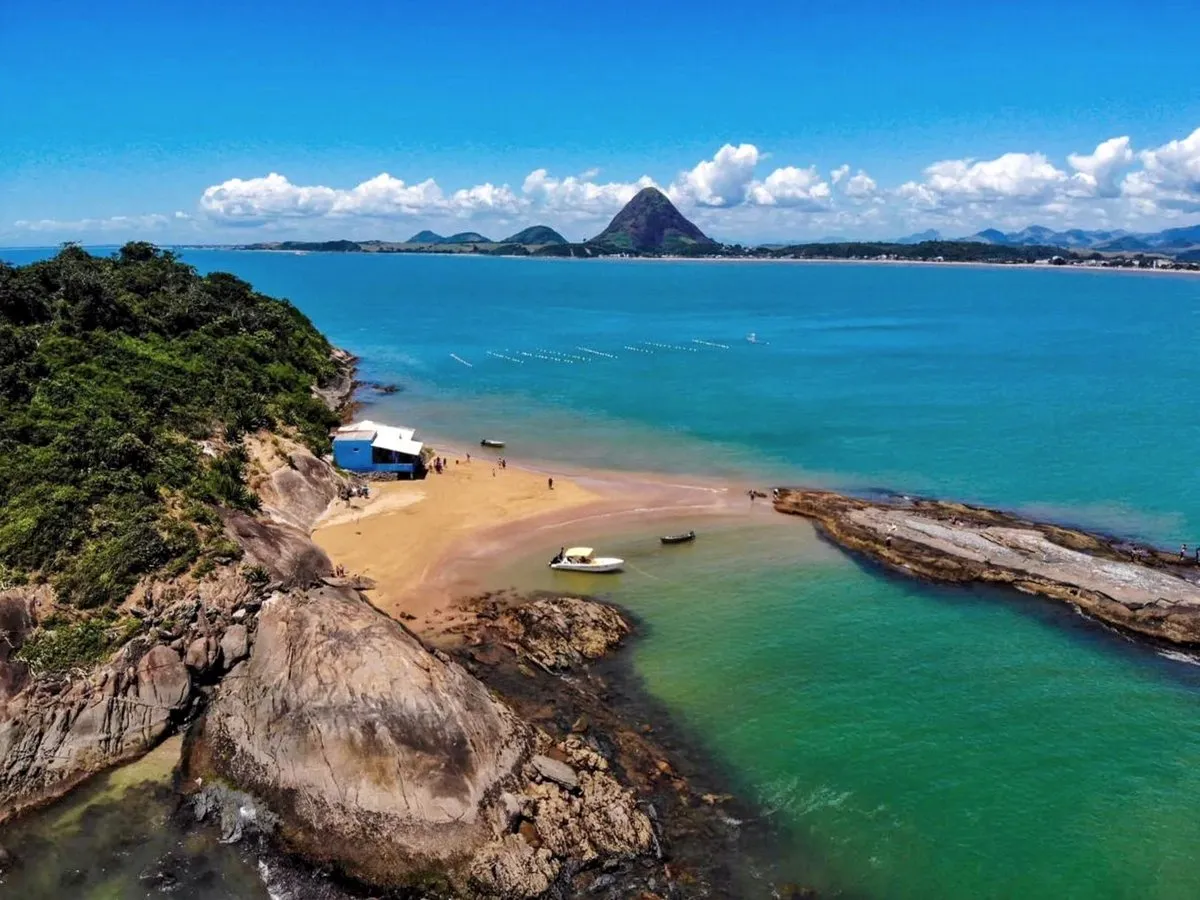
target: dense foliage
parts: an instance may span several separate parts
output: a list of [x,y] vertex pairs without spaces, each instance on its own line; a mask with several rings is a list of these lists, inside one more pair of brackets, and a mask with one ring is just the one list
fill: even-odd
[[[201,276],[170,254],[145,243],[130,243],[108,259],[68,245],[53,259],[17,268],[0,263],[0,581],[48,579],[62,600],[91,609],[123,598],[141,575],[165,567],[178,573],[203,557],[230,553],[212,509],[217,504],[252,510],[257,501],[244,484],[245,455],[238,440],[245,431],[282,424],[292,426],[316,449],[324,446],[334,416],[309,390],[314,381],[332,375],[331,346],[302,313],[288,303],[258,294],[245,282],[224,272]],[[216,455],[204,452],[200,442],[215,437]]]

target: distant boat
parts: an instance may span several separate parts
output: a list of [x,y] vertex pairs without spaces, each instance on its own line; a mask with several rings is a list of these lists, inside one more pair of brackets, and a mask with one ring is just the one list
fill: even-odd
[[505,447],[505,441],[492,439],[482,439],[479,444],[484,447],[501,449]]
[[752,332],[746,336],[747,342],[754,344],[767,344],[768,342],[758,339],[756,333]]
[[666,545],[687,543],[695,540],[697,533],[693,530],[686,533],[660,536],[660,540],[662,544]]
[[623,559],[612,557],[594,557],[594,549],[586,547],[573,547],[565,550],[556,555],[549,563],[550,568],[561,571],[600,573],[610,573],[620,571],[624,563]]

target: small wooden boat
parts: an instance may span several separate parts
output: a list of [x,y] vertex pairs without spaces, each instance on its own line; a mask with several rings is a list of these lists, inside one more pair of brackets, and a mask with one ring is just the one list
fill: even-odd
[[694,541],[697,533],[693,530],[686,533],[660,536],[661,543],[665,545],[680,544]]
[[620,571],[624,563],[623,559],[612,557],[594,557],[594,549],[585,547],[577,547],[563,550],[550,561],[549,567],[556,570],[563,571],[599,573],[608,573]]
[[501,449],[505,447],[505,441],[492,439],[482,439],[479,444],[483,447]]

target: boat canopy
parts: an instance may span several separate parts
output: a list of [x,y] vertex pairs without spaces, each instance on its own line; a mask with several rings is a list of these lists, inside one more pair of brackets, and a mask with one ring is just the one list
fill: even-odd
[[594,552],[593,548],[585,547],[575,547],[567,549],[564,553],[564,557],[582,557],[586,558],[592,556]]

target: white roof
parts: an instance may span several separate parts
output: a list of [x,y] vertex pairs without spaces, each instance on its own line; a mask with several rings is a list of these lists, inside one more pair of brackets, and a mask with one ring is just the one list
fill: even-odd
[[415,441],[415,429],[384,425],[370,420],[364,420],[344,426],[337,429],[338,434],[363,433],[361,432],[373,433],[372,446],[413,456],[419,455],[423,448],[422,442]]
[[564,553],[564,556],[569,557],[579,557],[588,558],[592,556],[594,552],[593,548],[587,547],[575,547],[567,549]]

